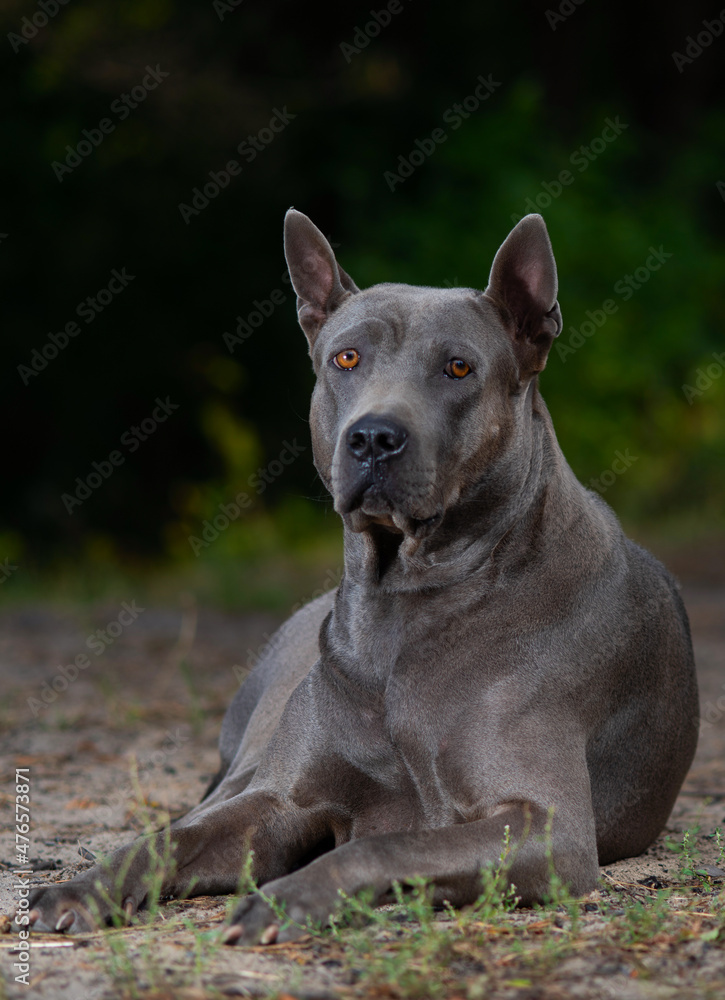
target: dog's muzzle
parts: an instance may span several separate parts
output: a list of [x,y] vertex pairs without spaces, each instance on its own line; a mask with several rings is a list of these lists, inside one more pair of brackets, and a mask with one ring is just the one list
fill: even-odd
[[371,507],[371,512],[383,513],[392,510],[391,498],[388,494],[398,469],[396,461],[405,450],[408,442],[408,432],[403,426],[391,417],[369,413],[355,421],[345,432],[343,442],[342,474],[340,480],[340,513],[348,513],[360,507]]
[[336,508],[340,514],[354,514],[350,525],[354,531],[364,530],[371,523],[383,526],[397,533],[423,537],[436,527],[441,518],[441,512],[434,510],[426,517],[427,511],[419,510],[420,482],[414,473],[411,478],[410,458],[411,442],[407,429],[396,420],[388,416],[369,413],[358,419],[346,430],[340,443],[342,448],[336,485]]

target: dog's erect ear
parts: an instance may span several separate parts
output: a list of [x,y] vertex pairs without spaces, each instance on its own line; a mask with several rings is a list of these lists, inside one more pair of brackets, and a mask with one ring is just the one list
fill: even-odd
[[558,287],[556,265],[549,237],[543,218],[537,214],[531,214],[521,219],[498,250],[493,263],[485,295],[498,307],[511,334],[522,377],[527,378],[543,369],[553,340],[562,330],[562,320],[557,298]]
[[298,319],[311,344],[330,315],[349,295],[359,291],[355,284],[337,262],[332,249],[325,237],[307,216],[291,208],[286,214],[284,234],[285,254],[293,286],[297,294]]

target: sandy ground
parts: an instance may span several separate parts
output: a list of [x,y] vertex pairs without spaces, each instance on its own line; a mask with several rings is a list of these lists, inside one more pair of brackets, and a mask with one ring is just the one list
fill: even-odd
[[[277,622],[271,615],[231,616],[192,608],[139,610],[128,595],[129,613],[119,604],[61,614],[41,606],[0,612],[0,675],[2,679],[1,738],[3,824],[0,833],[0,913],[14,913],[18,896],[10,870],[15,866],[13,813],[15,768],[29,768],[31,809],[30,856],[37,884],[66,879],[86,864],[78,850],[102,853],[129,840],[140,827],[131,768],[135,760],[141,788],[151,808],[179,815],[197,802],[217,766],[216,740],[225,705]],[[154,938],[153,955],[143,955],[144,929],[128,929],[117,935],[134,952],[132,978],[138,996],[172,996],[153,983],[154,971],[178,982],[174,997],[257,995],[278,989],[302,997],[332,997],[351,991],[355,980],[332,946],[312,940],[300,946],[278,946],[268,949],[218,949],[202,973],[195,973],[197,943],[192,931],[177,928]],[[725,581],[718,572],[688,575],[682,587],[693,629],[704,719],[697,756],[664,834],[644,856],[607,867],[604,879],[634,884],[653,875],[666,885],[678,861],[665,845],[665,835],[677,836],[697,821],[706,835],[725,823]],[[13,937],[5,925],[0,940],[0,960],[7,996],[86,1000],[124,995],[123,949],[114,960],[107,944],[94,937],[80,942],[50,935],[34,942],[30,955],[30,988],[14,982]],[[632,976],[631,970],[615,962],[598,970],[564,965],[558,970],[556,992],[533,993],[509,989],[505,996],[603,996],[634,997],[707,995],[700,987],[691,994],[692,977],[673,990]],[[202,931],[217,928],[223,917],[227,900],[203,898],[165,906],[164,918],[183,913]],[[725,979],[725,952],[719,947],[672,958],[696,970],[717,993]],[[48,705],[54,679],[82,653],[89,663]]]

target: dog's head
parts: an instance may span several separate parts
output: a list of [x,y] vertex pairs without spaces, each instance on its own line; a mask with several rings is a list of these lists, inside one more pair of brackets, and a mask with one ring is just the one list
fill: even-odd
[[[527,215],[511,232],[495,256],[486,292],[469,289],[441,289],[385,283],[360,291],[337,262],[328,241],[306,216],[291,209],[285,219],[285,252],[297,300],[299,321],[306,335],[317,378],[311,409],[311,432],[316,466],[347,526],[358,533],[376,526],[419,540],[435,532],[451,509],[479,494],[490,469],[508,467],[505,458],[521,431],[527,390],[545,364],[552,340],[561,330],[555,262],[543,218]],[[490,490],[503,489],[491,481]]]

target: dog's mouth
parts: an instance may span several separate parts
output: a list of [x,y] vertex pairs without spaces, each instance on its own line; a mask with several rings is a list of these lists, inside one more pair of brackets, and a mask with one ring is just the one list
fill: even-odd
[[377,526],[395,534],[411,536],[417,539],[423,539],[433,532],[442,519],[442,513],[438,511],[427,517],[418,517],[404,510],[405,505],[397,502],[378,484],[362,483],[359,487],[335,505],[338,511],[346,520],[352,530],[356,532],[361,532]]

